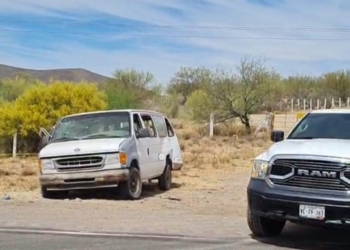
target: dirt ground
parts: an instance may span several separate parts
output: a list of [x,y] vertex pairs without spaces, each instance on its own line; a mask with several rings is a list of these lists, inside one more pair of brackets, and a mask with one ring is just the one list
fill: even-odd
[[184,168],[179,172],[174,172],[173,185],[172,190],[165,192],[160,192],[157,187],[156,182],[151,184],[145,183],[142,199],[137,201],[128,201],[120,200],[113,190],[90,191],[70,194],[65,200],[48,200],[41,198],[38,183],[37,160],[32,158],[20,159],[0,159],[0,226],[53,228],[58,229],[99,231],[128,231],[148,233],[170,233],[200,236],[213,236],[224,238],[233,235],[247,234],[248,230],[245,222],[246,190],[253,158],[266,149],[270,144],[265,136],[246,136],[240,133],[240,128],[232,127],[221,128],[221,133],[225,129],[225,135],[217,135],[213,138],[204,137],[201,128],[180,123],[176,124],[184,159]]
[[231,127],[223,128],[216,132],[215,138],[211,139],[203,135],[202,129],[185,123],[178,123],[177,129],[180,139],[185,164],[182,171],[174,173],[173,185],[172,189],[166,192],[160,192],[157,187],[156,182],[151,184],[145,183],[142,199],[135,201],[120,200],[113,190],[95,192],[89,191],[72,194],[64,200],[49,200],[41,198],[38,186],[38,176],[37,159],[32,158],[22,159],[0,159],[0,229],[6,227],[98,232],[133,233],[138,235],[157,234],[178,235],[230,239],[237,243],[237,249],[300,249],[310,250],[315,249],[348,249],[350,245],[346,232],[296,227],[288,224],[283,237],[267,241],[252,239],[246,221],[246,190],[254,157],[268,148],[271,144],[265,135],[247,136],[239,128]]
[[110,194],[95,192],[89,192],[74,194],[68,199],[62,200],[47,200],[40,198],[38,190],[25,192],[21,191],[13,192],[10,200],[0,202],[0,225],[4,227],[28,227],[94,231],[109,231],[147,233],[157,233],[161,234],[168,233],[194,236],[226,238],[232,236],[247,234],[248,230],[245,223],[246,189],[250,171],[245,169],[234,171],[218,171],[214,173],[199,173],[196,178],[201,180],[202,186],[194,188],[192,179],[191,185],[182,184],[186,179],[176,178],[173,187],[170,191],[161,193],[154,184],[145,184],[143,198],[137,201],[129,201],[119,200]]

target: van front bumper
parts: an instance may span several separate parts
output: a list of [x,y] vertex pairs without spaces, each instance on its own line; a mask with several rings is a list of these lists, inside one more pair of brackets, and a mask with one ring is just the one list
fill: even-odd
[[118,186],[119,182],[127,180],[129,169],[115,169],[113,170],[108,170],[85,172],[65,173],[43,174],[39,177],[40,184],[48,190],[69,190],[86,189],[103,188],[114,187]]

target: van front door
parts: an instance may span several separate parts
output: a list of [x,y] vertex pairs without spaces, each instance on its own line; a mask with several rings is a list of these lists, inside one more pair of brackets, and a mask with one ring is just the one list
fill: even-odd
[[[152,174],[152,163],[149,154],[150,142],[149,138],[137,138],[136,140],[136,144],[139,161],[140,172],[141,176],[142,179],[146,179],[151,178]],[[135,132],[139,129],[143,127],[139,114],[134,113],[133,116],[133,125]]]
[[161,151],[161,144],[160,139],[153,120],[151,116],[148,114],[140,114],[142,120],[145,127],[149,129],[151,135],[152,136],[148,138],[144,138],[147,140],[149,161],[150,161],[149,171],[151,176],[148,178],[151,178],[158,177],[162,172],[159,171],[159,155]]

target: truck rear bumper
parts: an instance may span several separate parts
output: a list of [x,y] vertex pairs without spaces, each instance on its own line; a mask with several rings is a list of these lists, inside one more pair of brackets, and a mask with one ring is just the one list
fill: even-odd
[[69,190],[84,189],[105,188],[118,186],[118,183],[121,181],[127,180],[128,174],[129,173],[128,169],[114,169],[116,170],[95,171],[91,172],[69,173],[65,173],[45,174],[41,175],[39,179],[41,186],[45,187],[48,190]]

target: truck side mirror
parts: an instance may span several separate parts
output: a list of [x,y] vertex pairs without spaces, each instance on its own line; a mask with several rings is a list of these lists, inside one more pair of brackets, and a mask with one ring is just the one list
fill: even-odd
[[271,136],[270,137],[271,141],[276,142],[278,142],[284,140],[284,131],[276,130],[271,132]]

